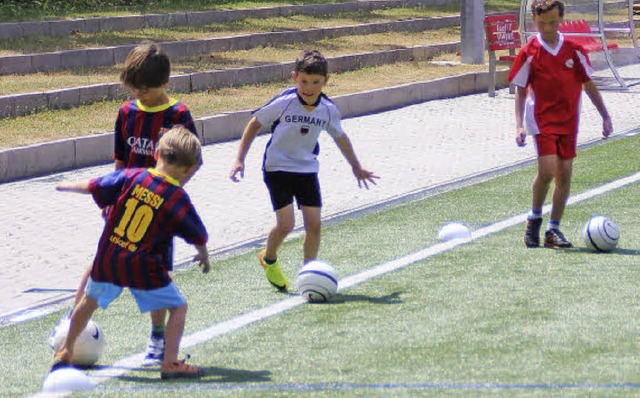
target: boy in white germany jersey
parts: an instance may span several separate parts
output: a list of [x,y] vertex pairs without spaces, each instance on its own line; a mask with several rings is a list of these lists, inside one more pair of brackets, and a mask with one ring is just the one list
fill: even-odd
[[239,181],[237,175],[244,177],[245,159],[253,140],[263,126],[269,129],[272,135],[266,146],[262,168],[265,183],[269,191],[273,208],[276,214],[276,223],[268,235],[266,248],[259,253],[259,261],[270,283],[282,291],[287,291],[288,281],[277,260],[278,249],[295,224],[293,201],[294,197],[303,215],[305,234],[303,253],[305,263],[316,259],[320,244],[322,203],[318,178],[319,164],[317,158],[319,151],[318,137],[325,130],[334,140],[351,167],[360,187],[364,185],[368,190],[368,182],[375,184],[376,174],[361,167],[350,141],[342,128],[340,112],[335,105],[322,91],[329,78],[327,61],[319,51],[305,51],[297,57],[295,70],[291,74],[296,87],[284,91],[256,111],[244,130],[236,158],[231,169],[230,178],[235,182]]

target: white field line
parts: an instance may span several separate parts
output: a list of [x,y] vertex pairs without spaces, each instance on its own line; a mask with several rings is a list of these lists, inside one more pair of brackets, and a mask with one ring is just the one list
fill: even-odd
[[[371,279],[403,268],[461,245],[501,231],[524,222],[527,218],[527,213],[514,216],[474,231],[470,239],[457,239],[431,246],[409,255],[377,266],[339,281],[340,290],[344,290]],[[208,328],[184,337],[180,348],[188,348],[214,339],[241,329],[254,323],[279,314],[302,305],[305,301],[299,295],[262,308],[254,310],[226,321],[215,324]],[[95,372],[90,376],[93,382],[97,384],[122,375],[141,366],[145,353],[139,353],[132,356],[125,358],[102,370]],[[568,202],[569,206],[640,181],[640,172],[634,174],[571,197]],[[550,204],[543,208],[544,215],[550,211]]]

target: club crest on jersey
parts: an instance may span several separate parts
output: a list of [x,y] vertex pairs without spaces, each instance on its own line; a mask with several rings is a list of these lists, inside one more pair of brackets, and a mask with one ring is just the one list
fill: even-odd
[[307,126],[302,126],[300,129],[300,134],[304,136],[309,133],[309,127]]
[[573,68],[574,64],[574,63],[573,59],[569,59],[565,62],[565,66],[570,69]]

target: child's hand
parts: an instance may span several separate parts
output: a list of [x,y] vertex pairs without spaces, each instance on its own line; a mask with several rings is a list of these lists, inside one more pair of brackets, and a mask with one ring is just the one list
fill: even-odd
[[526,144],[526,132],[523,127],[518,127],[516,133],[516,137],[515,137],[517,145],[521,147],[525,146]]
[[232,168],[230,175],[230,179],[234,182],[239,182],[240,180],[237,176],[238,173],[240,173],[240,178],[243,179],[244,177],[244,162],[243,162],[236,160],[233,165]]
[[202,267],[202,271],[204,275],[210,271],[210,262],[208,254],[207,254],[203,256],[199,254],[194,257],[193,261],[198,262],[200,267]]
[[55,188],[56,190],[61,192],[65,192],[70,190],[71,184],[70,182],[60,182]]
[[603,132],[602,130],[603,139],[607,139],[609,136],[613,131],[612,121],[610,117],[610,116],[607,115],[603,120]]
[[358,186],[360,189],[364,183],[365,189],[369,189],[367,181],[374,185],[377,185],[374,179],[379,179],[380,177],[375,175],[373,172],[364,169],[360,168],[353,168],[353,173],[358,181]]

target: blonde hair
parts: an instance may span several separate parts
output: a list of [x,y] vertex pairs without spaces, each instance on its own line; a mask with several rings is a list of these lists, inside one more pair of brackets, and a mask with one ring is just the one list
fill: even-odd
[[169,164],[178,166],[189,167],[202,164],[202,151],[200,142],[197,136],[182,125],[177,125],[161,135],[156,149],[160,158],[165,162]]

